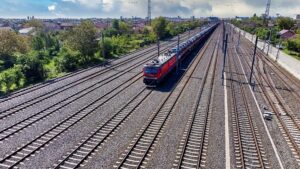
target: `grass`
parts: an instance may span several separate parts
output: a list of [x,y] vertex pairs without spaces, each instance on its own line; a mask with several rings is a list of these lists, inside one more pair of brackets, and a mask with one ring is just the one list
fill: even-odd
[[283,51],[285,53],[291,56],[300,61],[300,53],[293,51],[291,51],[285,48]]

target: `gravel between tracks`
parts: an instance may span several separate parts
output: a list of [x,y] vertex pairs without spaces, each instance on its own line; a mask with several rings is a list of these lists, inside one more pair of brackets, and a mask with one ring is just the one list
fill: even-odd
[[95,110],[93,114],[90,115],[71,128],[68,132],[63,134],[56,140],[47,147],[33,158],[28,161],[26,161],[24,165],[20,166],[20,168],[28,168],[31,166],[45,166],[45,168],[52,167],[54,163],[55,163],[68,151],[75,147],[78,142],[88,135],[89,132],[93,131],[96,126],[105,121],[120,107],[129,99],[145,86],[139,81],[129,89],[122,92],[116,97],[102,106]]
[[159,143],[152,154],[149,163],[146,168],[172,168],[176,156],[177,148],[179,147],[180,141],[186,125],[189,115],[193,110],[193,105],[195,104],[195,100],[190,98],[194,98],[197,96],[197,92],[203,80],[205,67],[207,67],[211,53],[206,52],[203,57],[200,63],[197,67],[195,71],[178,101],[178,103],[175,107],[172,116],[166,125],[163,132],[163,136],[159,139]]

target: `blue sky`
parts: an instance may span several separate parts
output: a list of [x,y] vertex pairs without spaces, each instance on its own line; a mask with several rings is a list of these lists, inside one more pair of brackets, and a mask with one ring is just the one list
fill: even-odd
[[[107,17],[118,18],[121,16],[127,17],[136,16],[145,17],[147,13],[147,0],[0,0],[0,18],[24,18],[27,16],[34,16],[38,18],[56,18],[60,17],[71,18],[102,17]],[[197,17],[204,16],[232,17],[237,16],[249,16],[254,14],[252,13],[262,14],[265,9],[266,0],[153,0],[153,11],[152,9],[153,16],[176,16],[189,17],[193,15]],[[272,0],[271,9],[271,15],[276,15],[276,13],[286,16],[295,17],[296,13],[300,14],[300,0]]]

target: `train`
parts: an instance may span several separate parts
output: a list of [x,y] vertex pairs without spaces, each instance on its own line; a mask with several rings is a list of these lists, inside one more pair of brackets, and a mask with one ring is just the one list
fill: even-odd
[[161,54],[156,58],[150,61],[144,65],[143,70],[143,80],[144,84],[148,87],[156,87],[172,72],[183,59],[203,40],[209,36],[215,29],[217,27],[218,23],[211,25],[202,28],[201,31],[187,40],[174,47],[170,49],[165,53]]

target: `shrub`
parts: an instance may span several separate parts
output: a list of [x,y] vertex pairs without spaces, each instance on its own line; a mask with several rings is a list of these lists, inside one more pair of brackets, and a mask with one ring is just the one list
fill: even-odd
[[79,68],[82,64],[81,53],[77,51],[73,51],[70,49],[63,47],[61,50],[58,54],[57,58],[55,60],[55,65],[61,73],[62,72],[68,72],[73,71]]
[[7,92],[23,87],[23,86],[25,82],[25,76],[23,73],[20,65],[16,65],[12,68],[10,68],[6,70],[1,72],[0,75],[0,85],[1,89],[4,93]]

